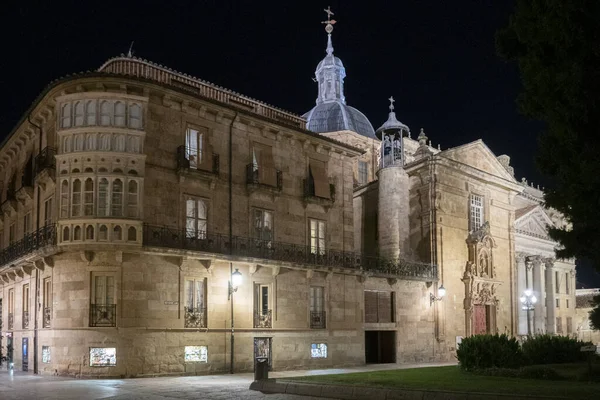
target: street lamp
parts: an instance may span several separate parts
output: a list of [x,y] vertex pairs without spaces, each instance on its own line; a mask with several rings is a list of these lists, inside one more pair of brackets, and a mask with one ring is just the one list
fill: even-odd
[[441,301],[445,295],[446,294],[446,290],[442,284],[438,289],[438,294],[437,298],[433,293],[430,293],[430,306],[434,304],[433,303],[437,301]]
[[528,336],[531,336],[531,327],[530,310],[534,310],[534,306],[537,301],[536,297],[533,293],[531,289],[526,289],[520,299],[522,305],[522,309],[527,311],[527,318]]
[[232,263],[230,263],[230,278],[228,282],[228,300],[230,300],[231,310],[231,326],[230,349],[231,347],[230,356],[230,373],[233,374],[234,352],[234,316],[233,295],[241,284],[242,282],[242,275],[237,268],[234,273]]

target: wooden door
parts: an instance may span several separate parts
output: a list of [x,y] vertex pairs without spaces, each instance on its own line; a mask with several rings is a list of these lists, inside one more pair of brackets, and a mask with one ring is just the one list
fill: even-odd
[[474,305],[473,312],[473,334],[485,334],[488,332],[487,319],[486,307],[483,305]]

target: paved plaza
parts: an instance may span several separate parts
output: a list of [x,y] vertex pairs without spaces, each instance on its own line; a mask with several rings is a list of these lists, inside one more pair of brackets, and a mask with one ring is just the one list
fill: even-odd
[[[39,376],[19,371],[9,372],[4,369],[0,372],[0,400],[44,400],[48,399],[75,400],[101,399],[122,400],[137,399],[146,400],[189,399],[257,399],[278,400],[315,399],[313,397],[279,394],[266,394],[248,390],[254,376],[248,373],[225,375],[124,379],[78,379],[48,376]],[[380,364],[343,369],[273,372],[269,377],[280,378],[295,376],[355,372],[418,367],[416,365]],[[419,367],[445,365],[446,364],[420,364]]]

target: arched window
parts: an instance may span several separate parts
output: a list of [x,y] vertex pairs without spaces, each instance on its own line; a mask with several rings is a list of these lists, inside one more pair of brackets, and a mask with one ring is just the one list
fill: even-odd
[[138,183],[134,180],[130,180],[128,184],[128,211],[127,216],[135,219],[138,215]]
[[90,100],[86,102],[86,107],[85,111],[86,115],[86,124],[87,126],[91,126],[96,125],[96,101],[92,100]]
[[61,119],[62,117],[61,126],[63,128],[69,128],[71,125],[71,106],[70,102],[65,104],[64,103],[61,109]]
[[87,178],[84,185],[84,215],[89,216],[94,215],[94,182],[92,178]]
[[73,240],[81,240],[81,227],[79,226],[75,226],[74,231]]
[[89,167],[86,167],[84,171],[86,173],[93,173],[93,168]]
[[137,171],[132,169],[133,170],[129,170],[128,173],[130,175],[136,176],[138,175]]
[[102,134],[100,137],[99,146],[99,150],[108,151],[110,150],[111,135],[109,134]]
[[118,174],[116,173],[120,174],[123,173],[123,170],[119,168],[115,168],[113,171],[113,173]]
[[102,101],[100,104],[100,125],[105,126],[110,126],[111,124],[111,104],[107,101]]
[[92,225],[88,225],[86,228],[86,240],[93,240],[94,238],[94,228]]
[[118,225],[114,227],[113,232],[113,240],[122,240],[122,230],[120,226]]
[[128,241],[136,241],[137,239],[137,231],[135,227],[129,227],[128,232]]
[[71,137],[70,135],[63,138],[63,153],[68,153],[72,151],[72,135]]
[[100,178],[98,185],[98,216],[102,217],[109,216],[109,207],[108,186],[109,184],[107,178]]
[[63,229],[63,236],[62,241],[69,241],[70,239],[70,234],[69,227],[66,227],[66,225]]
[[80,101],[79,101],[74,104],[74,112],[75,116],[74,121],[74,126],[83,126],[84,124],[84,103]]
[[106,173],[107,171],[108,170],[104,167],[100,167],[98,170],[98,172],[102,173]]
[[141,109],[140,105],[134,103],[129,105],[129,127],[132,128],[137,129],[141,129],[142,125],[141,120]]
[[114,151],[121,152],[125,152],[125,135],[119,134],[121,135],[115,135],[114,138],[114,145],[113,147]]
[[121,179],[115,179],[112,184],[111,212],[111,216],[116,216],[118,217],[123,215],[123,183]]
[[86,150],[91,151],[96,150],[96,134],[87,134],[86,137],[86,142],[85,146]]
[[99,233],[98,240],[107,240],[108,238],[108,230],[106,225],[101,225],[99,229]]
[[126,108],[125,103],[118,101],[117,101],[114,108],[115,112],[114,116],[115,126],[123,127],[126,126]]
[[77,173],[81,173],[80,172],[79,168],[74,168],[72,171],[73,174]]
[[71,216],[76,217],[81,215],[81,182],[78,178],[73,181],[72,187],[71,210]]
[[136,136],[129,136],[128,141],[128,151],[134,153],[140,153],[140,138]]
[[82,134],[77,134],[79,135],[75,135],[74,142],[74,151],[83,151],[84,149],[84,135]]
[[60,217],[63,218],[68,218],[69,216],[69,195],[70,197],[69,188],[69,183],[66,179],[62,181],[61,186],[61,192],[60,213]]

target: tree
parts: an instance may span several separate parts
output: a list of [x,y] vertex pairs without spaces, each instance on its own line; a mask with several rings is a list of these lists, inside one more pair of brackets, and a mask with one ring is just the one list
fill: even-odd
[[[567,225],[549,228],[549,235],[561,245],[556,255],[561,258],[577,257],[590,260],[596,269],[600,270],[600,3],[596,0],[517,0],[516,12],[510,17],[509,25],[496,33],[496,45],[500,57],[518,63],[523,89],[517,100],[521,112],[530,117],[545,122],[545,130],[539,135],[536,163],[540,172],[550,179],[552,185],[545,193],[545,205],[564,214]],[[596,308],[600,314],[600,302]]]
[[596,330],[600,330],[600,295],[593,297],[592,307],[593,306],[594,308],[589,313],[589,321],[590,319],[592,329]]

